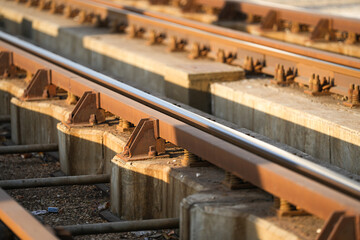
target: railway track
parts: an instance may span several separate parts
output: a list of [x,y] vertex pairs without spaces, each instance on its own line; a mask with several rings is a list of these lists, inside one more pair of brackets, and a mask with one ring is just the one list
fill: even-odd
[[[81,97],[66,124],[86,125],[104,122],[104,110],[137,126],[127,144],[124,151],[120,156],[129,161],[160,156],[167,153],[163,143],[169,142],[184,149],[272,194],[293,204],[327,221],[319,239],[334,239],[341,238],[345,232],[349,233],[349,239],[358,239],[360,208],[360,188],[359,184],[336,173],[269,145],[166,102],[101,74],[35,46],[1,32],[0,37],[1,41],[0,45],[1,55],[0,73],[7,77],[22,75],[33,76],[25,91],[23,100],[45,99],[56,96],[59,88],[68,93]],[[0,216],[2,221],[10,227],[14,232],[22,230],[20,223],[16,220],[16,216],[7,216],[6,211],[2,210]]]
[[348,44],[354,44],[359,41],[359,31],[360,23],[359,19],[326,14],[320,13],[313,10],[306,10],[299,8],[276,3],[271,3],[263,1],[229,0],[222,0],[218,1],[210,0],[190,0],[183,4],[181,2],[166,0],[148,0],[152,4],[161,4],[174,5],[179,7],[184,11],[199,11],[210,8],[210,12],[217,12],[219,16],[219,20],[246,20],[247,23],[261,23],[261,30],[283,30],[287,26],[293,33],[306,32],[311,32],[310,39],[315,40],[345,41]]
[[[63,14],[67,17],[76,19],[82,23],[91,23],[97,26],[109,26],[113,32],[126,32],[130,38],[146,38],[149,45],[160,44],[166,44],[170,52],[183,51],[188,51],[190,58],[194,59],[208,57],[220,62],[242,67],[248,72],[265,74],[274,76],[273,83],[282,86],[296,84],[304,88],[306,93],[315,96],[337,94],[345,97],[345,105],[352,107],[358,106],[360,101],[359,93],[360,77],[360,59],[340,55],[308,48],[255,36],[237,31],[167,16],[163,14],[140,10],[101,0],[85,1],[81,0],[69,1],[30,1],[26,3],[30,6],[37,6],[41,9]],[[342,26],[349,31],[355,30],[349,26],[357,25],[350,19],[341,21],[341,17],[336,26]],[[288,15],[301,16],[290,12]]]

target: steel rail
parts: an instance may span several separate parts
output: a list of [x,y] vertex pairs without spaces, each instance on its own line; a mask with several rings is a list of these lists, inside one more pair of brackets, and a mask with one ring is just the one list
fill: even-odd
[[[267,38],[253,35],[247,33],[213,25],[177,17],[174,17],[169,15],[148,10],[144,10],[133,7],[124,6],[118,3],[114,3],[102,0],[88,0],[91,2],[107,5],[107,6],[130,11],[151,17],[185,26],[231,38],[245,41],[258,44],[301,55],[347,66],[356,68],[360,68],[360,60],[356,58],[341,55],[316,49],[312,49],[309,52],[309,48],[293,44]],[[217,5],[219,1],[214,1],[210,3]],[[211,1],[203,0],[209,3]],[[252,2],[247,4],[253,4]],[[360,25],[358,29],[360,29]]]
[[[28,240],[34,240],[43,239],[52,240],[59,239],[57,238],[26,210],[6,193],[5,191],[0,188],[0,221],[4,223],[11,231],[21,239]],[[1,231],[0,235],[2,235]]]
[[358,33],[360,33],[360,20],[355,18],[350,18],[331,14],[323,13],[309,9],[306,9],[282,4],[278,3],[271,3],[263,1],[255,0],[250,1],[244,0],[192,0],[193,4],[199,5],[203,5],[218,8],[222,8],[229,4],[233,9],[243,13],[256,15],[264,17],[271,11],[275,11],[279,14],[278,18],[283,20],[306,24],[315,26],[320,20],[325,19],[329,19],[331,22],[332,28],[337,30]]
[[[52,70],[52,83],[80,97],[86,91],[94,91],[100,94],[100,107],[118,116],[136,124],[142,119],[151,117],[159,120],[159,136],[177,145],[183,147],[206,160],[232,173],[275,195],[283,198],[322,218],[329,218],[334,211],[344,211],[358,215],[360,211],[360,184],[334,172],[243,134],[159,99],[104,75],[28,43],[0,32],[0,39],[7,42],[12,42],[13,46],[2,42],[0,46],[0,50],[12,51],[14,64],[32,72],[38,69],[48,68]],[[18,46],[31,52],[37,52],[37,56],[41,56],[45,59],[41,59],[14,46]],[[49,58],[54,63],[48,63]],[[280,161],[283,166],[279,165]]]
[[[106,76],[48,51],[35,46],[10,35],[0,31],[0,39],[40,57],[71,71],[79,75],[93,80],[100,85],[118,92],[130,98],[173,117],[232,143],[240,147],[244,148],[273,161],[284,165],[313,177],[333,186],[337,186],[340,190],[346,186],[348,192],[360,200],[360,184],[332,171],[273,146],[239,132],[230,128],[207,119],[191,112],[160,99],[135,88]],[[34,68],[30,68],[34,74],[40,67],[33,63]],[[79,91],[72,92],[80,97],[84,91]],[[66,88],[64,89],[71,92],[75,90],[74,88],[70,90]],[[332,181],[326,181],[329,177]],[[330,176],[334,176],[333,180]]]
[[[125,22],[129,25],[133,25],[146,30],[164,34],[164,36],[175,36],[179,39],[185,39],[187,42],[187,49],[189,50],[193,44],[202,44],[210,49],[208,56],[216,59],[218,52],[223,50],[226,53],[238,56],[231,64],[243,66],[246,57],[251,57],[256,61],[265,62],[262,72],[270,75],[274,75],[277,64],[283,65],[285,69],[292,68],[297,69],[297,75],[294,79],[294,81],[307,86],[311,77],[315,74],[319,74],[320,78],[334,78],[334,86],[329,91],[336,94],[347,96],[350,84],[360,85],[360,59],[339,55],[318,50],[311,51],[307,48],[279,42],[272,40],[259,39],[260,44],[253,38],[253,42],[249,41],[251,35],[247,35],[247,40],[240,40],[243,33],[223,29],[220,35],[217,30],[210,32],[195,28],[189,25],[171,22],[113,7],[100,0],[92,1],[76,0],[72,0],[70,5],[74,8],[85,9],[85,11],[100,15],[102,18],[115,19]],[[67,0],[57,0],[60,2],[70,2]],[[269,41],[263,46],[264,41]],[[275,44],[275,48],[270,46]]]

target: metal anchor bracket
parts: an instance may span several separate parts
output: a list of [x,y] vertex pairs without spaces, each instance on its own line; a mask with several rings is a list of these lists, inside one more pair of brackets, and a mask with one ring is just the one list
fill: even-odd
[[276,30],[277,30],[278,26],[278,13],[276,11],[272,10],[270,10],[264,18],[261,23],[261,29],[264,30],[273,30],[275,26]]
[[0,76],[2,76],[6,78],[12,78],[18,76],[18,74],[22,73],[22,72],[19,68],[14,65],[13,60],[13,56],[12,52],[6,51],[1,51],[0,54]]
[[318,240],[342,240],[340,239],[356,240],[360,239],[360,216],[349,215],[344,212],[338,211],[340,212],[334,212],[331,216],[327,221],[325,225],[317,239]]
[[55,97],[57,93],[56,88],[56,86],[52,84],[51,70],[45,69],[39,69],[33,77],[24,92],[23,96],[23,100],[40,100],[47,99]]
[[89,91],[86,91],[82,96],[77,103],[70,116],[66,123],[67,125],[86,126],[92,126],[101,123],[105,121],[105,111],[100,108],[100,94]]
[[4,75],[9,67],[12,65],[12,54],[11,52],[3,51],[1,52],[0,53],[0,75]]
[[159,137],[159,124],[157,119],[149,118],[141,119],[139,123],[134,130],[124,148],[123,152],[117,155],[117,156],[126,161],[130,161],[145,160],[150,158],[159,157],[169,157],[169,154],[166,154],[165,147],[165,140]]
[[324,39],[330,41],[328,40],[332,40],[336,39],[335,34],[332,28],[332,21],[328,19],[321,19],[319,21],[311,34],[310,40],[322,40]]

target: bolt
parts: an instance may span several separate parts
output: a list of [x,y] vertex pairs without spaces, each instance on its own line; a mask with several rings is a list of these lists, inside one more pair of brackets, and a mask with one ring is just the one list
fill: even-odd
[[352,99],[353,93],[355,87],[354,84],[350,84],[348,92],[348,102],[352,103]]
[[280,211],[284,212],[288,212],[292,210],[293,210],[294,207],[288,202],[285,199],[281,198],[280,199],[280,208],[279,206]]
[[95,114],[91,114],[89,118],[89,123],[93,125],[95,125],[97,123],[96,116]]
[[359,100],[359,87],[357,84],[354,88],[352,95],[352,100],[351,98],[352,104],[358,104],[360,103]]
[[78,15],[78,19],[79,23],[83,24],[83,23],[87,22],[88,18],[88,17],[87,13],[83,10],[81,11],[80,11]]
[[244,66],[246,71],[253,72],[254,72],[254,62],[252,57],[247,56],[245,60]]
[[127,30],[127,31],[129,38],[135,38],[136,36],[136,27],[134,25],[130,25]]
[[38,9],[41,10],[49,9],[50,5],[51,2],[50,2],[46,0],[40,0],[38,5]]
[[67,100],[66,98],[66,103],[70,105],[75,105],[77,102],[77,97],[73,94],[69,92],[68,91]]
[[168,46],[168,50],[169,52],[173,52],[177,50],[177,40],[175,36],[171,36],[169,39]]
[[274,80],[277,81],[278,81],[278,71],[280,67],[279,63],[278,65],[277,63],[275,67]]
[[28,83],[32,80],[33,76],[33,74],[29,71],[26,72],[25,82]]
[[312,84],[313,82],[312,87],[312,92],[320,92],[321,90],[320,82],[320,78],[319,75],[316,75],[316,80],[314,77],[315,75],[313,75]]
[[54,14],[59,13],[63,13],[65,8],[66,7],[62,4],[58,5],[55,1],[52,1],[50,5],[50,13]]
[[219,49],[217,53],[217,60],[215,61],[223,63],[226,61],[225,54],[224,50],[223,49]]
[[300,31],[300,27],[299,23],[295,22],[292,22],[291,25],[291,32],[294,33],[299,33]]
[[92,13],[91,22],[94,27],[100,27],[106,23],[102,21],[100,15],[95,15],[95,17]]
[[355,44],[357,40],[356,34],[353,32],[349,32],[347,35],[347,37],[345,43],[348,44]]
[[198,161],[198,157],[194,154],[189,152],[188,150],[184,149],[184,155],[182,161],[181,159],[182,166],[189,166],[194,163]]
[[191,51],[188,57],[191,59],[195,59],[199,57],[200,55],[200,47],[198,43],[193,43],[192,46]]
[[66,6],[63,11],[65,17],[68,18],[72,18],[76,16],[79,12],[79,10],[77,9],[73,9],[69,6]]
[[27,7],[36,6],[38,5],[39,1],[37,0],[28,0],[26,4]]
[[283,65],[279,65],[277,76],[277,82],[280,83],[284,82],[285,80],[285,72],[284,67]]
[[157,39],[156,32],[153,30],[149,32],[148,38],[147,45],[152,45],[156,43],[156,37]]
[[279,209],[280,207],[280,198],[275,196],[274,197],[274,207],[275,209]]
[[155,146],[150,146],[149,149],[148,156],[151,157],[155,157],[157,155],[156,148]]

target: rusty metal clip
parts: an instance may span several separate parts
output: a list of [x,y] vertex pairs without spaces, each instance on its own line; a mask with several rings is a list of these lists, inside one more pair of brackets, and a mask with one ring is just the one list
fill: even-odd
[[33,77],[27,87],[24,91],[24,93],[22,97],[23,100],[39,100],[51,98],[55,97],[57,93],[56,90],[56,86],[52,84],[51,75],[51,70],[45,69],[39,69]]
[[346,214],[346,213],[341,211],[337,211],[332,214],[327,221],[324,228],[322,229],[321,233],[316,240],[336,240],[343,239],[352,240],[356,240],[360,239],[360,216],[350,215]]
[[159,123],[157,119],[149,118],[141,119],[139,123],[134,130],[124,148],[124,151],[117,156],[126,161],[130,161],[143,160],[156,157],[169,157],[165,150],[165,140],[159,137]]
[[86,126],[92,126],[101,123],[105,121],[105,114],[104,110],[100,108],[100,94],[95,92],[87,91],[82,96],[77,103],[70,116],[66,123],[67,125]]

